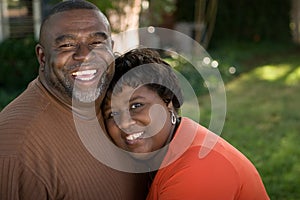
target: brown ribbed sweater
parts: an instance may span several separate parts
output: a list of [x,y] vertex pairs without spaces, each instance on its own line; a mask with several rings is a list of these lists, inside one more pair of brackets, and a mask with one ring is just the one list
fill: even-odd
[[[88,127],[86,137],[95,141],[92,134],[99,126],[94,126],[95,120],[74,119],[74,117],[71,110],[48,93],[39,81],[36,78],[23,93],[5,108],[0,112],[0,200],[7,200],[23,199],[34,200],[55,199],[76,200],[108,200],[112,199],[119,200],[136,200],[145,199],[148,191],[148,174],[144,173],[128,173],[112,169],[96,159],[91,155],[80,139],[74,121],[81,123],[83,127]],[[112,150],[102,148],[101,153],[110,157],[115,156]]]

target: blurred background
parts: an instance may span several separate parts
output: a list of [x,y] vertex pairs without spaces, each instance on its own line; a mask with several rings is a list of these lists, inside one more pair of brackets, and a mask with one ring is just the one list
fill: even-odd
[[[190,37],[202,45],[211,58],[206,63],[219,70],[225,84],[227,100],[227,110],[225,124],[221,135],[242,152],[254,163],[261,175],[271,199],[290,200],[300,199],[299,187],[300,183],[300,108],[299,104],[300,100],[300,0],[244,0],[240,1],[232,0],[89,0],[94,3],[108,16],[114,35],[129,30],[133,30],[143,27],[154,33],[156,26],[180,32]],[[0,0],[0,111],[27,87],[28,83],[37,76],[38,68],[38,63],[35,57],[34,47],[38,39],[41,21],[51,8],[59,0]],[[169,62],[189,80],[198,98],[201,113],[200,120],[201,124],[208,126],[210,119],[210,98],[207,88],[207,83],[184,58],[165,55],[165,59]],[[160,48],[168,49],[174,47],[172,35],[165,36],[148,41]],[[130,41],[117,42],[122,50],[133,44],[138,45],[141,38],[137,37]],[[193,46],[186,44],[176,47],[188,51],[193,51]]]

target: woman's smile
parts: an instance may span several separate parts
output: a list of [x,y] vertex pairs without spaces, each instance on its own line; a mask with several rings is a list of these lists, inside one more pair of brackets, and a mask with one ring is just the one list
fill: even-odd
[[144,133],[145,132],[140,132],[136,133],[133,133],[126,136],[126,139],[127,143],[132,144],[136,142],[138,140],[143,139],[142,137]]

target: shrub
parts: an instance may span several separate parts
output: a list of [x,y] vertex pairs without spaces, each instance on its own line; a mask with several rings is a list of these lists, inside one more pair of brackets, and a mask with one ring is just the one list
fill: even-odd
[[20,39],[8,39],[0,44],[0,58],[1,62],[0,73],[0,88],[11,90],[18,90],[26,87],[28,83],[36,77],[38,72],[38,64],[36,58],[34,49],[36,41],[31,37]]

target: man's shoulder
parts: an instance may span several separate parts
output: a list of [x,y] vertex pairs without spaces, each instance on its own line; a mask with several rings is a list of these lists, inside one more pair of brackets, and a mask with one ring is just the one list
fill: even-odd
[[10,119],[15,118],[15,115],[20,116],[16,118],[22,118],[22,116],[26,117],[27,114],[34,114],[39,111],[45,109],[49,103],[49,100],[44,93],[46,93],[42,90],[41,85],[37,79],[36,79],[29,83],[29,84],[27,88],[8,104],[0,113],[0,120],[4,116],[5,118]]
[[28,132],[28,128],[33,126],[33,124],[38,122],[39,117],[41,113],[45,112],[45,108],[48,104],[43,97],[37,85],[37,80],[30,83],[26,90],[24,91],[3,109],[0,113],[0,154],[6,152],[7,154],[15,152],[23,144],[25,139]]

